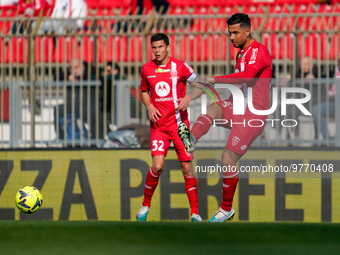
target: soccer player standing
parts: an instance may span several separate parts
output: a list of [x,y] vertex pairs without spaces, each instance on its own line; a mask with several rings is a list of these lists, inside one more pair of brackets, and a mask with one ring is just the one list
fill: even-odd
[[202,94],[202,90],[195,88],[190,95],[186,96],[186,81],[188,81],[191,85],[201,87],[198,83],[199,79],[191,67],[186,62],[180,61],[169,56],[170,46],[168,36],[159,32],[151,37],[151,43],[152,49],[155,59],[152,61],[143,65],[141,73],[141,94],[142,100],[147,108],[150,121],[151,131],[151,154],[153,161],[152,165],[146,179],[144,191],[144,199],[141,208],[136,216],[137,221],[146,221],[147,215],[149,211],[152,196],[159,180],[160,175],[164,167],[164,162],[172,139],[185,181],[185,188],[189,201],[191,209],[191,221],[196,222],[201,222],[202,220],[198,212],[198,203],[197,180],[191,169],[191,154],[187,152],[178,134],[178,125],[183,122],[189,125],[187,109],[189,102]]
[[[193,152],[195,148],[195,144],[202,136],[208,132],[214,120],[221,119],[228,121],[223,127],[231,129],[226,146],[222,154],[222,166],[235,171],[223,172],[223,199],[220,208],[208,222],[222,222],[232,219],[235,213],[232,204],[235,191],[239,180],[236,165],[239,159],[244,155],[251,144],[262,132],[267,115],[257,115],[251,112],[247,104],[244,115],[233,115],[233,101],[232,94],[229,99],[219,102],[217,105],[213,104],[207,107],[207,114],[200,115],[194,124],[191,133],[184,124],[180,125],[179,133],[184,144],[191,144],[189,152]],[[235,73],[223,76],[207,77],[205,83],[212,85],[219,83],[234,84],[243,91],[246,103],[247,101],[247,91],[250,86],[252,89],[252,102],[255,109],[260,110],[267,110],[269,107],[270,85],[272,74],[272,68],[271,57],[267,48],[255,40],[251,34],[251,21],[247,14],[240,13],[236,13],[227,20],[229,34],[233,46],[240,49],[237,55]],[[251,126],[248,124],[251,119]]]

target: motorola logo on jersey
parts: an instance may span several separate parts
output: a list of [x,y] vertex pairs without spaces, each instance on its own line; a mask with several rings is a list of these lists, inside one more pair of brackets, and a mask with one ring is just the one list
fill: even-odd
[[163,97],[167,96],[169,94],[170,90],[170,85],[167,83],[163,81],[159,82],[158,82],[155,87],[155,90],[158,96]]

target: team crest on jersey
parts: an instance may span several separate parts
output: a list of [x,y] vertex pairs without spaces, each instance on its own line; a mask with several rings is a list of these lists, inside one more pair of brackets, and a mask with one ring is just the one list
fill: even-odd
[[156,94],[161,97],[164,97],[168,95],[170,91],[170,86],[167,82],[161,81],[162,82],[158,82],[155,87]]
[[236,136],[235,135],[232,139],[232,145],[235,146],[240,142],[240,138]]
[[254,64],[256,60],[258,52],[258,48],[253,48],[252,51],[252,53],[249,64]]
[[[244,65],[245,63],[246,62],[244,57],[242,58],[241,59],[241,65]],[[242,71],[242,66],[241,69]]]
[[177,70],[171,70],[170,75],[171,73],[171,78],[176,79],[177,77]]

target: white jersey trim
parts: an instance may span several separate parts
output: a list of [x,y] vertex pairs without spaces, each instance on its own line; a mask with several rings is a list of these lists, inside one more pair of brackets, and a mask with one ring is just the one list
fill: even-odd
[[[177,85],[177,77],[172,76],[172,86],[173,100],[175,108],[175,110],[178,106]],[[177,109],[175,115],[176,115],[176,119],[178,126],[182,121],[180,113]],[[171,62],[171,72],[173,73],[177,72],[177,64],[175,62]]]
[[[245,99],[249,98],[248,97],[247,83],[243,83],[242,86]],[[241,61],[240,68],[241,66],[241,71],[242,73],[245,69],[245,62]],[[245,58],[247,53],[248,53],[251,48],[250,46],[247,51],[243,54],[243,58]],[[245,109],[246,109],[248,102],[248,100],[246,100],[244,101]]]

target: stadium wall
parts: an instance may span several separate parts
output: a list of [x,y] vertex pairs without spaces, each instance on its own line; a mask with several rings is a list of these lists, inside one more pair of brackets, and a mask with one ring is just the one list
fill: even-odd
[[[133,220],[142,200],[145,179],[151,163],[150,150],[60,150],[26,150],[22,151],[0,151],[0,219],[15,220]],[[265,222],[284,221],[317,222],[340,222],[340,162],[337,151],[285,150],[250,150],[239,163],[238,169],[255,166],[286,166],[291,168],[289,172],[282,171],[267,173],[242,172],[234,202],[236,212],[235,221]],[[170,220],[189,220],[189,206],[185,192],[183,179],[175,152],[170,150],[166,160],[165,169],[153,198],[152,208],[147,219],[151,221]],[[219,162],[221,150],[197,150],[193,164],[198,173],[200,212],[204,220],[209,218],[218,207],[222,197],[222,180],[218,175],[208,174],[203,171],[203,166],[216,166]],[[34,214],[24,214],[15,208],[14,198],[17,190],[24,185],[32,185],[41,190],[44,200],[42,208]],[[293,172],[292,167],[303,164],[301,170]],[[197,166],[202,167],[199,172]]]

